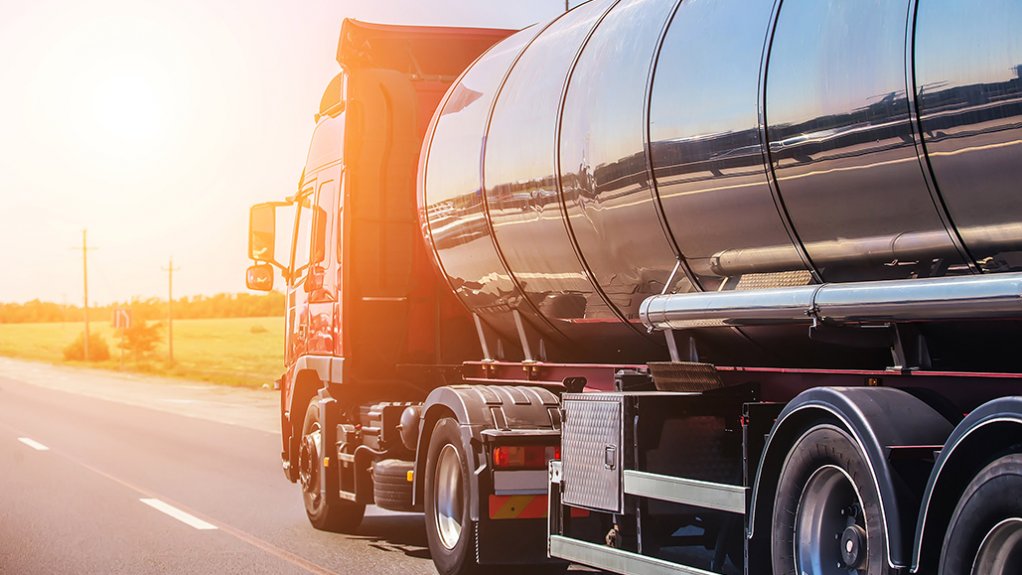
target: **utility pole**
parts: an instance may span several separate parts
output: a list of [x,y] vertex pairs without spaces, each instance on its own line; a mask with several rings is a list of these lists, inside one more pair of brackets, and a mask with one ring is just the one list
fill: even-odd
[[83,345],[84,359],[87,363],[90,357],[89,348],[90,333],[89,326],[89,308],[87,258],[88,247],[87,246],[87,229],[82,229],[82,247],[83,269],[83,280],[84,302],[83,310],[84,316],[84,340]]
[[89,341],[90,337],[89,308],[88,281],[88,271],[87,252],[97,248],[89,248],[87,242],[87,229],[82,229],[82,242],[80,248],[76,246],[69,249],[79,250],[80,249],[82,253],[83,269],[83,304],[84,326],[83,357],[87,363],[90,358]]
[[174,268],[172,255],[169,259],[169,263],[168,267],[163,269],[168,273],[168,365],[172,366],[174,361],[173,358],[173,273],[181,268]]

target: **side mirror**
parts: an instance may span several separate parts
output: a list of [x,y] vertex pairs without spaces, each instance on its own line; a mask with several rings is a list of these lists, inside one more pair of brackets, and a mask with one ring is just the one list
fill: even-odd
[[257,264],[247,268],[246,273],[246,285],[248,289],[259,291],[268,291],[272,290],[274,277],[274,269],[271,265],[263,264]]
[[276,208],[284,204],[278,202],[271,202],[254,205],[250,210],[249,235],[249,258],[259,262],[266,262],[283,268],[275,259]]

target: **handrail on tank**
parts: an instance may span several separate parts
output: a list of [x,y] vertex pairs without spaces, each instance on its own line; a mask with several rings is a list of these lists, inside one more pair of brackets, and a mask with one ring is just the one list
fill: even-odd
[[656,330],[791,324],[811,324],[822,322],[833,325],[850,325],[1022,318],[1022,273],[823,284],[775,289],[656,295],[645,299],[640,308],[640,319],[647,328]]

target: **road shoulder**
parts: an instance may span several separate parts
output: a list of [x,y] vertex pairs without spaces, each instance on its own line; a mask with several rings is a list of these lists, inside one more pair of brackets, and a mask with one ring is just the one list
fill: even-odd
[[234,425],[275,434],[279,432],[279,397],[277,392],[224,386],[201,382],[100,370],[75,368],[30,361],[0,357],[0,391],[3,383],[31,385],[185,416]]

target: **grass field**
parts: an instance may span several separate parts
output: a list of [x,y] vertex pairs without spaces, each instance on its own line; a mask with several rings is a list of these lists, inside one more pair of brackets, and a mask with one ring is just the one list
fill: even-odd
[[[117,334],[108,321],[92,322],[90,331],[101,334],[110,349],[111,359],[100,362],[89,362],[88,366],[110,369],[119,369],[202,380],[228,385],[258,387],[279,377],[283,370],[284,319],[277,317],[243,318],[176,320],[174,324],[174,366],[167,366],[166,325],[161,326],[161,342],[150,356],[136,361],[128,352],[121,363]],[[64,361],[63,351],[82,331],[82,324],[41,323],[37,324],[0,324],[0,355],[70,365],[85,366],[84,362]]]

